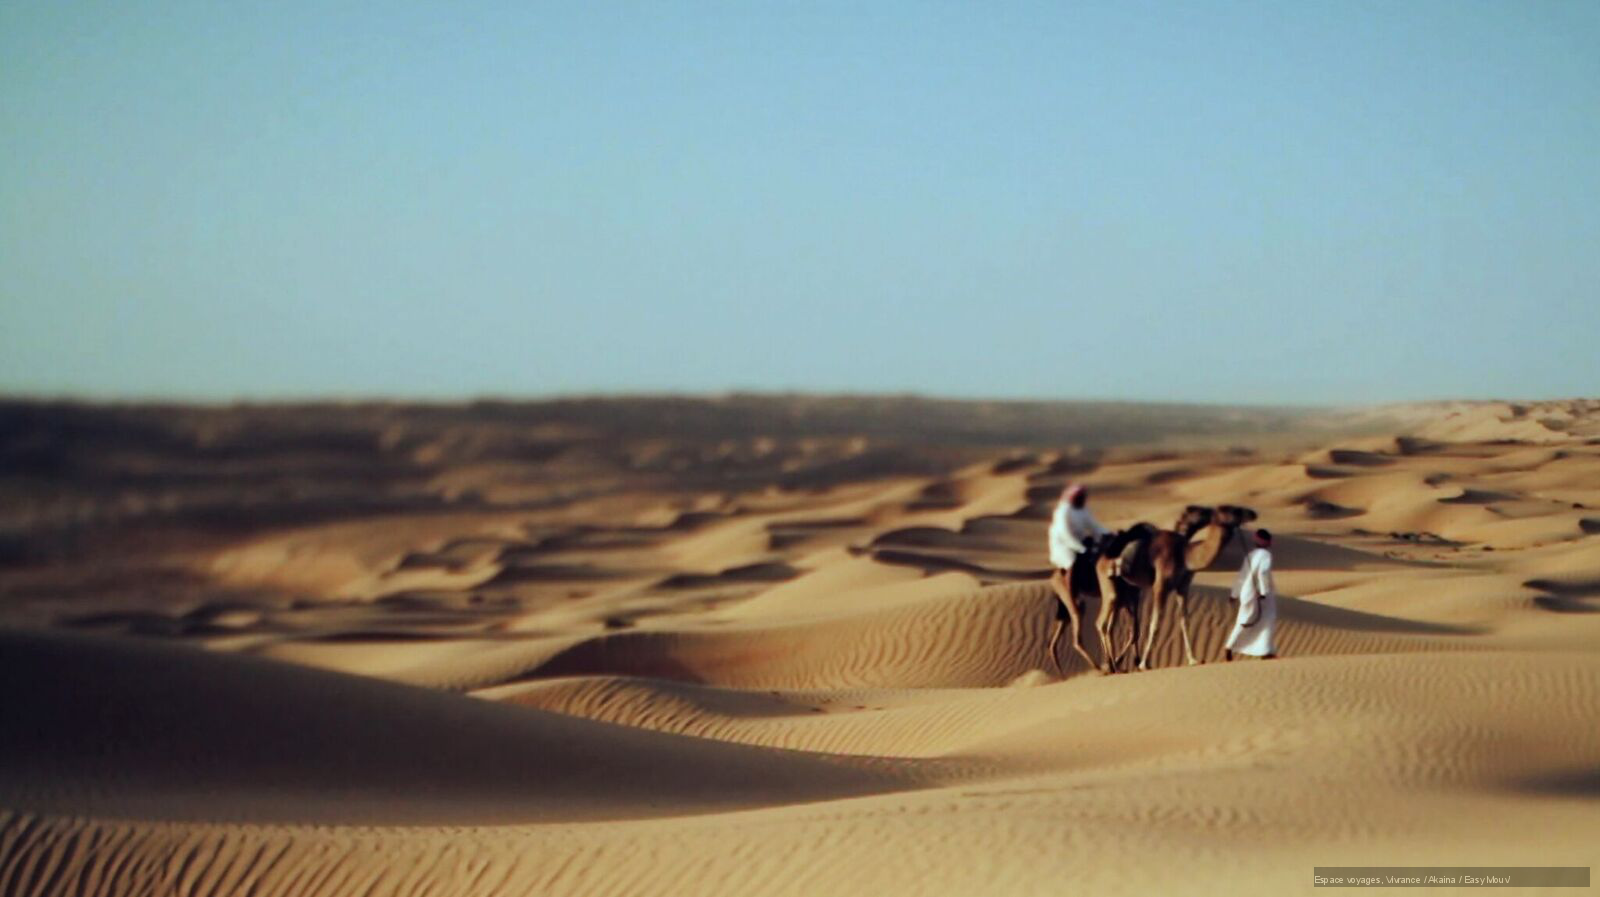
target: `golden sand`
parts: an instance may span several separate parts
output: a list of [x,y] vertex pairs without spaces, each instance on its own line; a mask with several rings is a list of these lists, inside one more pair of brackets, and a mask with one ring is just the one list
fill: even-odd
[[[72,474],[37,470],[10,504],[32,515],[0,578],[7,629],[0,632],[0,894],[368,895],[613,894],[1289,894],[1308,888],[1313,865],[1596,865],[1600,850],[1600,403],[1414,405],[1325,426],[1309,417],[1272,436],[1213,428],[1181,445],[1137,446],[1136,412],[1116,410],[1116,446],[1067,449],[958,440],[893,443],[794,411],[790,432],[599,437],[571,423],[423,426],[402,414],[353,445],[278,429],[230,434],[228,414],[173,426],[221,444],[278,445],[273,451],[198,450],[222,511],[161,441],[108,447]],[[1197,579],[1190,622],[1204,664],[1185,668],[1174,628],[1163,630],[1153,672],[1101,676],[1064,649],[1064,678],[1043,653],[1056,601],[1043,577],[1048,506],[1067,480],[1087,482],[1103,523],[1171,522],[1186,504],[1247,504],[1275,534],[1281,660],[1219,663],[1237,547]],[[61,528],[67,497],[36,495],[62,484],[112,522],[95,529]]]

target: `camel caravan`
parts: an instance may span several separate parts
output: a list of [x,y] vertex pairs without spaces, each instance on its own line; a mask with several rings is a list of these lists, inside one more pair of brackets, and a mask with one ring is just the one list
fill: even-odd
[[[1245,539],[1242,528],[1258,518],[1256,512],[1243,506],[1186,507],[1170,531],[1143,522],[1116,533],[1101,526],[1087,509],[1088,489],[1077,484],[1066,487],[1053,515],[1048,539],[1053,572],[1049,580],[1060,601],[1047,651],[1058,673],[1065,673],[1057,650],[1063,631],[1070,628],[1073,648],[1091,667],[1107,674],[1118,672],[1125,656],[1133,669],[1148,670],[1161,621],[1170,603],[1174,604],[1186,662],[1197,665],[1188,625],[1188,597],[1194,574],[1211,566],[1233,538]],[[1261,528],[1254,533],[1254,549],[1245,546],[1245,560],[1231,594],[1238,603],[1237,620],[1224,645],[1226,659],[1231,660],[1236,652],[1264,658],[1276,657],[1271,634],[1276,617],[1276,595],[1271,576],[1271,533]],[[1090,597],[1099,599],[1095,625],[1101,659],[1097,662],[1084,647],[1080,634],[1083,615]],[[1130,618],[1129,636],[1120,649],[1113,651],[1113,635],[1119,617]],[[1141,606],[1149,606],[1149,620],[1142,647],[1139,643]]]

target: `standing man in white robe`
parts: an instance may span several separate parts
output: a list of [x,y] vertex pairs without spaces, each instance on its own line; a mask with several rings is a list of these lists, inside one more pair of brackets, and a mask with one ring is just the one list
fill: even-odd
[[1237,620],[1225,643],[1225,660],[1231,661],[1235,652],[1265,659],[1276,658],[1273,631],[1277,614],[1277,597],[1272,575],[1271,533],[1264,529],[1257,529],[1254,538],[1256,548],[1246,556],[1232,593],[1239,603]]
[[1054,627],[1048,646],[1050,657],[1060,670],[1060,662],[1056,658],[1056,646],[1064,628],[1070,624],[1075,649],[1093,669],[1098,666],[1083,647],[1081,640],[1081,610],[1073,593],[1071,572],[1076,560],[1098,541],[1103,541],[1111,532],[1097,522],[1087,507],[1088,492],[1085,486],[1074,484],[1064,489],[1053,514],[1048,536],[1049,555],[1053,570],[1050,582],[1059,599]]

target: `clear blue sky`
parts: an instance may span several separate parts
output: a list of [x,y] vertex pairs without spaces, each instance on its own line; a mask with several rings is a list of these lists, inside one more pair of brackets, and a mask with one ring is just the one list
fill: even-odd
[[10,0],[0,5],[0,392],[209,398],[346,395],[448,396],[784,389],[978,396],[1338,403],[1458,396],[1600,394],[1600,2],[1481,2],[731,3],[93,3]]

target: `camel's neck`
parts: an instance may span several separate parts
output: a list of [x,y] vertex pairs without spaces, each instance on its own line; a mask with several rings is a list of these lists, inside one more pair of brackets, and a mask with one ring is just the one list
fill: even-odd
[[1195,533],[1187,542],[1185,548],[1185,566],[1189,569],[1195,571],[1203,570],[1209,567],[1221,553],[1234,531],[1234,527],[1213,522]]

